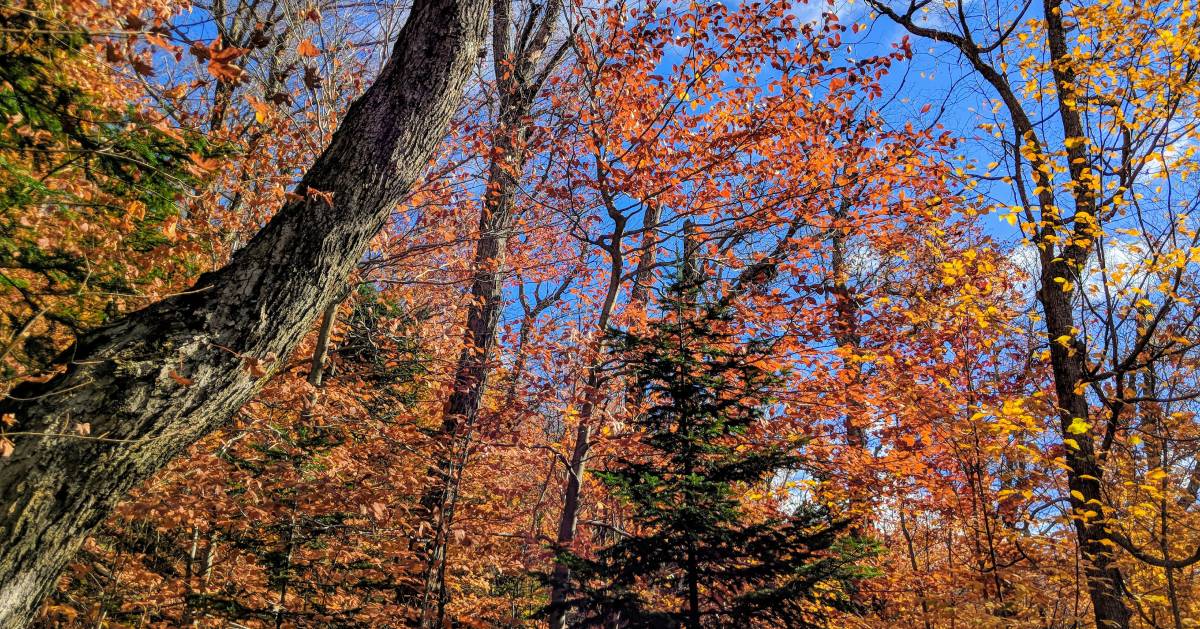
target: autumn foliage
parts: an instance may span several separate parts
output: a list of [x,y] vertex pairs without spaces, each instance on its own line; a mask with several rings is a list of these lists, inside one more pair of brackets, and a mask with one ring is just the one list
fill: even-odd
[[[1200,9],[1187,0],[803,3],[652,0],[598,2],[498,0],[491,6],[492,39],[424,176],[392,211],[349,279],[291,355],[242,361],[262,384],[255,398],[135,491],[95,530],[47,600],[37,622],[46,627],[708,626],[947,627],[1188,627],[1200,625],[1200,426],[1197,148],[1200,144]],[[388,58],[409,8],[388,3],[29,0],[0,6],[0,391],[60,374],[82,335],[192,286],[201,274],[221,268],[289,201],[334,203],[326,191],[296,186]],[[51,435],[29,431],[8,413],[0,417],[0,468],[21,439],[106,439],[78,421]],[[677,542],[704,556],[700,563],[661,550]],[[179,371],[169,372],[180,388],[205,386]]]

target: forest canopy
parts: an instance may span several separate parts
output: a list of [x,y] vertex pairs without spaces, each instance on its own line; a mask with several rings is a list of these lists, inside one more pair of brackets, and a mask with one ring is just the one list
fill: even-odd
[[1200,627],[1200,187],[1200,9],[1190,0],[667,0],[4,0],[0,23],[0,627],[1027,627]]

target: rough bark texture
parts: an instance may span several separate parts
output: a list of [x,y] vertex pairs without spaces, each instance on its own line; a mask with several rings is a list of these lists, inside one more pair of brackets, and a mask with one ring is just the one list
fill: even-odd
[[[1073,309],[1076,287],[1070,291],[1061,289],[1055,278],[1078,278],[1095,245],[1094,237],[1088,236],[1084,221],[1075,221],[1073,237],[1054,257],[1052,247],[1040,247],[1041,275],[1038,296],[1046,321],[1046,335],[1051,351],[1051,363],[1063,435],[1074,435],[1079,448],[1065,450],[1074,513],[1081,514],[1094,507],[1102,513],[1099,518],[1075,520],[1077,537],[1084,558],[1088,589],[1097,625],[1104,628],[1129,627],[1131,610],[1125,605],[1123,577],[1112,557],[1100,483],[1103,473],[1097,459],[1097,450],[1091,432],[1076,436],[1067,429],[1077,418],[1088,422],[1091,414],[1084,390],[1087,351],[1079,337]],[[1044,0],[1043,7],[1047,22],[1047,39],[1059,103],[1059,116],[1065,138],[1084,137],[1084,128],[1080,113],[1075,107],[1076,77],[1068,62],[1067,30],[1063,22],[1060,0]],[[1084,214],[1096,216],[1097,201],[1084,173],[1086,158],[1082,146],[1067,146],[1067,155],[1076,215]],[[1049,213],[1051,204],[1042,200],[1043,213]],[[1068,346],[1056,341],[1065,336],[1071,339]],[[1042,184],[1047,189],[1053,184],[1048,181]]]
[[[487,3],[482,0],[417,0],[392,55],[374,85],[352,106],[330,145],[303,179],[301,190],[333,194],[330,202],[315,194],[287,205],[224,269],[202,276],[192,291],[155,304],[87,336],[65,357],[66,371],[46,384],[25,384],[13,392],[0,411],[15,413],[18,423],[15,453],[0,465],[0,628],[25,626],[83,540],[129,489],[147,478],[187,446],[222,423],[260,388],[262,370],[271,371],[295,346],[347,278],[371,237],[379,231],[393,205],[410,187],[440,139],[459,100],[482,41]],[[90,424],[90,437],[75,435],[76,425]]]

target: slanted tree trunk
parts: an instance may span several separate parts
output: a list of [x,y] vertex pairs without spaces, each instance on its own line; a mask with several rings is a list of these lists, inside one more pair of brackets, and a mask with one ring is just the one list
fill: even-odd
[[[47,383],[26,383],[13,391],[0,410],[16,416],[15,452],[0,464],[0,628],[26,625],[80,544],[129,489],[146,479],[193,442],[220,425],[258,390],[265,377],[289,354],[344,283],[371,238],[379,231],[395,203],[407,192],[441,139],[476,60],[485,27],[485,0],[416,0],[390,59],[371,88],[352,105],[330,145],[305,176],[299,189],[305,199],[288,203],[268,225],[221,270],[203,275],[189,292],[161,301],[88,335],[62,357],[67,371]],[[91,426],[87,437],[74,432],[82,423]]]

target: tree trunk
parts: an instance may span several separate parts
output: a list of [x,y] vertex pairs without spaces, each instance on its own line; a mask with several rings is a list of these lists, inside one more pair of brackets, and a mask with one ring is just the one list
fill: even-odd
[[[568,550],[574,542],[577,531],[583,477],[586,471],[586,462],[590,448],[591,424],[595,409],[600,400],[600,375],[597,369],[602,361],[601,354],[604,350],[602,344],[620,288],[625,266],[622,245],[627,218],[618,211],[613,204],[608,203],[609,216],[615,222],[607,252],[610,258],[610,272],[606,295],[599,314],[593,348],[595,353],[585,372],[584,401],[580,410],[576,437],[569,465],[563,505],[555,545],[559,552]],[[570,570],[566,564],[560,561],[555,564],[551,577],[551,612],[548,620],[550,629],[561,629],[565,627],[567,610],[563,605],[570,590]],[[647,230],[642,248],[653,250],[657,243],[651,236],[652,230]],[[631,300],[630,309],[644,309],[645,301],[635,302]],[[642,292],[642,298],[648,297],[648,292]]]
[[854,398],[865,377],[862,362],[853,359],[862,351],[862,339],[859,333],[859,304],[850,285],[849,238],[851,229],[848,220],[854,196],[849,190],[842,198],[833,214],[835,221],[829,235],[831,262],[830,267],[831,285],[829,289],[834,309],[832,325],[834,343],[846,354],[841,357],[843,368],[851,372],[851,380],[845,388],[847,395],[842,417],[848,453],[846,470],[852,475],[846,486],[849,517],[853,519],[848,532],[855,537],[861,536],[870,506],[869,501],[870,475],[873,471],[866,430],[862,424],[866,419],[862,405]]
[[[1080,277],[1095,242],[1082,221],[1075,221],[1073,238],[1055,258],[1052,247],[1041,247],[1041,285],[1038,295],[1046,320],[1046,335],[1051,351],[1051,363],[1064,438],[1072,433],[1067,429],[1076,419],[1087,422],[1091,419],[1089,405],[1084,391],[1087,350],[1076,329],[1071,297],[1082,288],[1076,286],[1072,292],[1060,289],[1056,281]],[[1129,627],[1130,612],[1124,601],[1122,574],[1113,559],[1100,484],[1103,471],[1097,460],[1097,451],[1091,430],[1075,436],[1078,448],[1066,447],[1069,487],[1077,535],[1086,563],[1085,572],[1097,626],[1104,629]],[[1047,41],[1059,104],[1059,116],[1065,138],[1084,137],[1083,121],[1076,105],[1077,76],[1068,62],[1067,29],[1063,22],[1061,0],[1044,0]],[[1086,172],[1086,156],[1081,145],[1068,145],[1066,149],[1076,215],[1097,216],[1097,202]],[[1098,516],[1088,519],[1081,516],[1089,510],[1098,511]],[[1049,212],[1049,204],[1043,202],[1043,214]],[[1065,337],[1071,340],[1065,344],[1058,341]]]
[[[1055,260],[1043,260],[1042,287],[1038,294],[1046,320],[1046,337],[1050,339],[1051,365],[1059,411],[1062,434],[1072,436],[1076,446],[1065,446],[1065,457],[1068,468],[1068,487],[1079,546],[1084,559],[1087,586],[1098,628],[1129,627],[1130,613],[1123,600],[1122,576],[1112,556],[1102,500],[1100,480],[1104,474],[1097,460],[1095,443],[1091,430],[1076,435],[1068,430],[1076,418],[1087,422],[1090,414],[1087,396],[1076,386],[1084,381],[1084,359],[1086,350],[1076,337],[1070,292],[1065,292],[1052,280],[1056,277],[1073,277],[1066,260],[1059,258]],[[1082,515],[1089,510],[1099,512],[1097,516],[1085,520]],[[1068,345],[1057,341],[1063,337],[1071,339]]]
[[[270,372],[288,355],[346,280],[366,246],[425,165],[460,100],[483,37],[486,3],[482,0],[417,0],[388,61],[374,85],[352,105],[331,143],[304,178],[299,190],[305,198],[288,204],[224,269],[203,275],[192,290],[157,303],[86,336],[63,357],[67,371],[47,383],[25,383],[0,405],[0,413],[14,413],[18,423],[14,455],[0,464],[0,538],[5,540],[0,562],[0,627],[19,627],[27,624],[80,544],[129,489],[149,477],[189,445],[221,424],[261,387],[263,371]],[[81,424],[91,425],[88,437],[73,432]]]
[[[969,33],[957,34],[913,22],[913,11],[901,15],[882,0],[867,0],[871,7],[899,24],[914,35],[952,44],[996,91],[1010,114],[1015,135],[1031,149],[1028,160],[1041,220],[1033,239],[1040,253],[1038,300],[1042,308],[1064,444],[1069,491],[1078,545],[1086,563],[1085,577],[1098,628],[1129,627],[1130,612],[1125,603],[1121,571],[1112,558],[1111,536],[1106,523],[1100,483],[1103,474],[1091,430],[1078,435],[1067,430],[1077,420],[1088,424],[1091,413],[1084,388],[1087,350],[1076,327],[1072,301],[1081,289],[1075,285],[1097,242],[1086,221],[1064,219],[1055,195],[1056,185],[1051,175],[1054,167],[1045,153],[1045,138],[1039,138],[1036,126],[1006,76],[985,59],[985,53]],[[1071,64],[1061,0],[1043,0],[1047,45],[1063,139],[1085,137],[1084,121],[1077,104],[1077,78]],[[1087,157],[1083,143],[1065,146],[1075,217],[1086,214],[1099,219],[1097,198],[1087,173]],[[1082,515],[1091,509],[1099,515],[1085,520]],[[1074,439],[1074,447],[1064,440]]]
[[328,352],[329,340],[337,315],[340,304],[340,299],[333,299],[328,305],[324,311],[311,361],[310,370],[307,380],[313,387],[321,387],[326,369],[326,359]]
[[[590,445],[590,425],[582,420],[578,428],[569,468],[564,502],[557,533],[556,544],[560,550],[565,550],[573,543],[577,531],[582,477],[585,473],[586,458]],[[563,607],[570,589],[570,568],[561,561],[555,564],[550,580],[551,588],[549,625],[550,629],[563,629],[566,625],[567,610]]]
[[556,54],[539,73],[538,62],[554,34],[562,0],[550,0],[539,22],[537,7],[529,17],[528,28],[538,25],[531,39],[524,32],[516,50],[511,47],[510,36],[512,18],[510,0],[494,0],[492,7],[493,67],[499,99],[499,112],[493,136],[493,156],[489,165],[489,178],[482,206],[478,241],[472,265],[473,273],[464,341],[456,366],[452,391],[443,409],[442,434],[447,443],[430,476],[431,485],[421,500],[433,525],[432,539],[425,542],[424,571],[421,598],[421,628],[442,626],[447,595],[444,579],[447,549],[461,475],[469,457],[469,441],[490,376],[490,362],[503,301],[506,250],[511,234],[515,197],[528,155],[526,144],[532,128],[531,113],[534,99],[560,55]]

